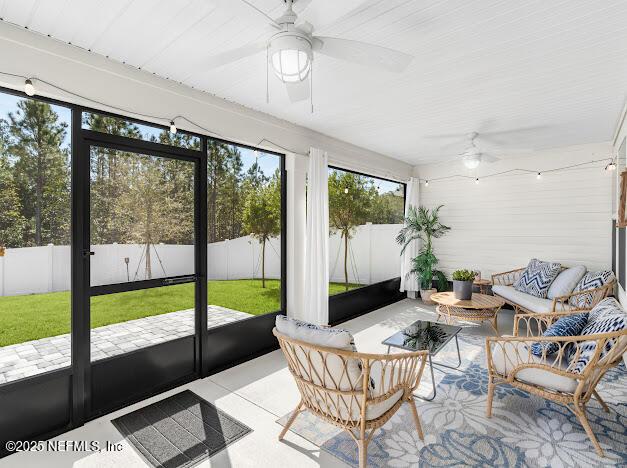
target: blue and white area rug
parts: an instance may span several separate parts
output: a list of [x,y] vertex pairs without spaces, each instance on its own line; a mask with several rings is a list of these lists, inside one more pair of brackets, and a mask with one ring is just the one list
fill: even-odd
[[[459,370],[436,371],[437,391],[436,399],[430,402],[416,400],[425,436],[424,442],[418,438],[409,409],[405,404],[384,427],[378,430],[368,448],[368,467],[436,467],[469,466],[512,467],[553,467],[627,466],[627,373],[623,364],[609,371],[596,389],[612,410],[606,414],[596,401],[591,400],[588,406],[588,414],[591,425],[605,452],[605,458],[599,457],[578,420],[567,408],[506,385],[498,385],[494,398],[492,418],[486,418],[487,380],[484,346],[485,340],[477,336],[460,336],[463,363]],[[349,465],[358,466],[358,452],[354,440],[345,432],[315,417],[307,412],[302,412],[290,429]],[[445,355],[456,357],[454,344],[448,344]],[[423,383],[429,382],[428,370],[424,369]],[[278,420],[279,424],[284,424],[289,414]],[[427,393],[420,385],[418,391]]]

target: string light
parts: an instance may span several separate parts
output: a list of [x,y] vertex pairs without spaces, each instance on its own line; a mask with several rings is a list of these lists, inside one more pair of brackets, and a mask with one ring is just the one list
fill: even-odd
[[428,187],[429,186],[429,182],[427,179],[425,182],[425,187]]
[[147,120],[166,122],[170,122],[170,126],[174,120],[181,119],[198,128],[204,131],[210,136],[214,136],[219,138],[237,140],[233,138],[229,138],[199,124],[186,116],[178,115],[173,119],[155,115],[143,113],[97,100],[75,92],[53,83],[40,78],[31,78],[18,74],[0,71],[0,75],[17,78],[25,79],[24,86],[24,92],[29,96],[33,96],[37,93],[33,83],[33,79],[61,92],[79,99],[87,101],[119,112],[131,116],[138,116]]
[[[614,159],[607,158],[603,158],[565,166],[545,170],[541,172],[529,169],[515,168],[491,174],[483,175],[481,179],[514,173],[521,173],[536,174],[536,179],[541,179],[542,175],[549,173],[572,169],[593,164],[604,162],[606,166],[595,166],[598,167],[605,167],[605,171],[614,171],[617,167]],[[425,181],[425,186],[429,182],[459,178],[464,179],[475,180],[475,184],[479,184],[479,179],[480,178],[462,174],[452,174],[450,175],[434,178],[428,180],[424,179],[420,179],[421,181]]]
[[170,120],[170,125],[169,130],[170,128],[170,133],[175,134],[177,133],[177,127],[176,127],[173,119],[171,122]]
[[26,78],[24,86],[24,93],[31,97],[35,95],[35,88],[31,80]]
[[349,192],[348,188],[345,188],[344,191],[345,194],[348,194]]

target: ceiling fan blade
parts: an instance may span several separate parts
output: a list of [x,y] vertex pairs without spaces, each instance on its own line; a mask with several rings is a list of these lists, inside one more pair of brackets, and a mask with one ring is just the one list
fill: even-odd
[[492,163],[500,160],[500,158],[488,153],[482,153],[481,156],[482,160],[484,160],[487,162]]
[[232,63],[247,57],[252,56],[263,50],[267,47],[265,42],[256,42],[258,43],[253,43],[212,56],[203,61],[202,68],[208,69],[212,69],[220,67],[230,63]]
[[307,100],[310,96],[310,80],[309,75],[305,80],[296,82],[288,82],[284,83],[287,91],[288,96],[291,102],[294,103]]
[[314,37],[313,49],[319,53],[333,57],[366,66],[377,68],[382,68],[390,71],[399,73],[405,70],[413,58],[412,56],[395,50],[358,41],[328,37]]
[[254,22],[263,24],[264,23],[269,24],[276,29],[280,29],[280,25],[271,17],[256,6],[249,0],[211,0],[214,4],[225,11],[226,11],[240,19],[244,18]]
[[316,0],[297,11],[298,4],[304,0],[297,0],[294,4],[294,9],[302,19],[314,24],[318,30],[330,25],[354,10],[366,3],[366,0]]
[[538,125],[534,126],[530,126],[514,128],[506,130],[494,131],[483,132],[478,134],[479,138],[488,139],[488,140],[498,136],[516,134],[530,132],[536,132],[541,130],[545,130],[550,127],[544,125]]
[[304,22],[297,21],[296,26],[297,29],[308,35],[310,35],[313,33],[314,29],[313,25],[307,21],[302,21]]
[[300,15],[302,12],[310,6],[312,0],[298,0],[293,3],[293,7],[292,7],[294,12]]

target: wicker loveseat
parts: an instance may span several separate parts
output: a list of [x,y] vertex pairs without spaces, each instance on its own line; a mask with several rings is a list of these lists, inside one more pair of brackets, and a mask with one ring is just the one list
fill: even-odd
[[[524,267],[492,275],[492,291],[494,295],[502,298],[505,302],[513,307],[516,314],[527,313],[546,313],[590,309],[612,292],[616,283],[615,279],[600,287],[580,291],[561,296],[548,299],[538,297],[516,290],[513,285],[527,269]],[[580,304],[585,302],[585,307],[578,306],[572,304]],[[562,271],[566,269],[563,266]]]

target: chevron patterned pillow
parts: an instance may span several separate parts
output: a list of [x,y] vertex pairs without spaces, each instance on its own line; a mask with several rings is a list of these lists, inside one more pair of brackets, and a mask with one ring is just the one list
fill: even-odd
[[[612,271],[607,270],[603,271],[589,272],[584,275],[573,291],[573,294],[583,291],[598,288],[607,284],[615,279],[615,277]],[[569,300],[570,305],[574,306],[581,309],[591,308],[593,301],[593,294],[589,293],[571,297]]]
[[[622,308],[616,299],[612,298],[606,298],[594,307],[589,314],[589,319],[587,324],[581,333],[582,336],[606,333],[623,330],[627,327],[627,314]],[[594,340],[589,340],[578,344],[576,348],[571,349],[571,356],[576,353],[577,348],[580,350],[580,354],[576,361],[570,363],[568,370],[577,373],[582,373],[589,362],[596,352],[597,342]],[[602,359],[612,348],[617,343],[617,337],[606,342],[601,352],[600,359]]]
[[534,258],[529,263],[526,269],[518,280],[513,285],[516,290],[541,298],[546,298],[551,284],[560,272],[561,267],[561,263],[540,261]]

